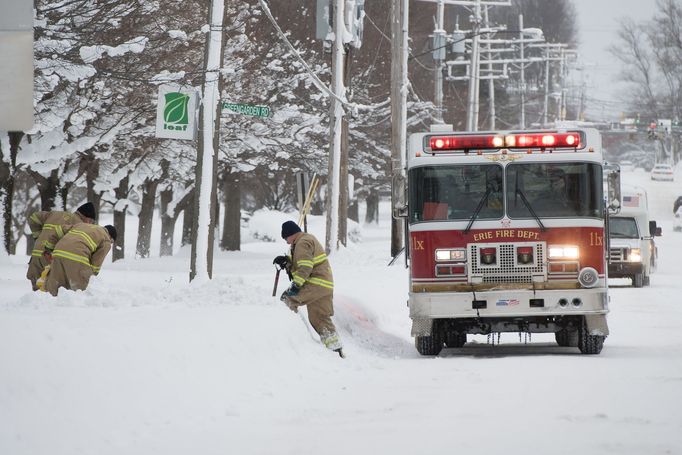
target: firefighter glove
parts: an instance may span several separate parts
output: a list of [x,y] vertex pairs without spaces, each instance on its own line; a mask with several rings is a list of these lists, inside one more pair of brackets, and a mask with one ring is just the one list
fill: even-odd
[[281,268],[284,269],[285,267],[286,269],[289,264],[289,260],[287,256],[282,255],[278,256],[273,260],[273,264],[275,264]]
[[284,292],[286,293],[288,297],[295,296],[299,293],[300,289],[295,283],[290,284],[292,285]]

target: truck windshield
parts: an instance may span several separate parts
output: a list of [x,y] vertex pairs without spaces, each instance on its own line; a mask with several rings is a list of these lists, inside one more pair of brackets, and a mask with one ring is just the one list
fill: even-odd
[[[594,217],[601,218],[602,194],[602,171],[600,166],[594,163],[512,163],[507,166],[506,173],[507,182],[506,195],[507,215],[511,218],[533,218],[532,210],[536,213],[538,217]],[[527,204],[523,200],[523,195],[527,200]]]
[[410,188],[409,193],[410,222],[415,222],[441,220],[470,220],[480,202],[484,201],[476,217],[477,220],[486,219],[499,219],[503,217],[503,170],[501,166],[496,164],[486,164],[484,165],[458,165],[428,166],[415,168],[409,171]]
[[611,217],[609,220],[609,234],[611,238],[626,238],[630,239],[639,238],[638,230],[636,222],[634,218],[618,217]]

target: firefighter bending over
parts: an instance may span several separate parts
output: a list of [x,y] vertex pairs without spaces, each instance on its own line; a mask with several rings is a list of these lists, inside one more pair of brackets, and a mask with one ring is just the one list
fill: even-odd
[[344,357],[340,340],[331,318],[333,314],[333,280],[331,268],[323,247],[313,235],[302,232],[299,226],[293,221],[283,222],[281,235],[291,247],[290,256],[276,256],[274,263],[290,272],[293,281],[290,287],[282,294],[281,299],[292,311],[297,312],[299,306],[306,305],[310,323],[319,335],[323,344],[329,349]]
[[55,246],[52,256],[51,267],[45,281],[45,290],[54,296],[56,296],[60,287],[72,290],[85,290],[92,275],[97,275],[117,235],[114,227],[110,225],[104,227],[92,224],[81,223],[73,226]]
[[96,213],[93,203],[87,201],[73,213],[62,211],[37,211],[30,216],[28,222],[35,241],[26,277],[30,280],[34,291],[39,289],[37,282],[50,260],[51,253],[57,243],[74,224],[83,223],[95,223]]

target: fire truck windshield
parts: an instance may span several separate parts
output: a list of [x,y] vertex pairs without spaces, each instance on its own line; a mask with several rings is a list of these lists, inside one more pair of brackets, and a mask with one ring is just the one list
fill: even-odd
[[503,203],[503,168],[497,164],[486,164],[484,165],[450,165],[418,167],[410,170],[409,180],[410,184],[409,198],[410,216],[410,222],[415,222],[439,220],[469,220],[480,202],[484,201],[476,217],[477,220],[488,219],[500,219],[504,216]]
[[561,163],[534,162],[530,163],[509,163],[505,169],[499,164],[458,164],[416,167],[409,171],[409,197],[410,223],[443,220],[495,220],[503,218],[505,214],[511,219],[536,218],[542,227],[540,218],[549,217],[573,218],[578,217],[602,217],[602,170],[598,163]]
[[[506,171],[506,193],[507,213],[510,218],[532,218],[531,207],[538,217],[601,217],[602,196],[601,167],[595,163],[514,163],[507,166]],[[526,204],[523,200],[522,195],[528,199]]]

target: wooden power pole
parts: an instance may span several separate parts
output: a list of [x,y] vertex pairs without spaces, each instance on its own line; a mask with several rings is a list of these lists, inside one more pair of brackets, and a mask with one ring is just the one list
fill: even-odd
[[[402,172],[405,163],[407,110],[406,106],[407,88],[408,6],[408,0],[392,0],[391,5],[391,117],[391,174]],[[391,257],[396,256],[401,250],[403,246],[403,220],[392,218],[391,231]],[[395,202],[392,200],[392,209]]]
[[209,15],[210,30],[207,35],[205,65],[199,119],[200,129],[195,180],[195,194],[190,276],[190,281],[196,278],[212,278],[213,252],[216,220],[215,211],[217,188],[217,163],[219,140],[220,116],[220,68],[222,64],[223,44],[222,34],[225,12],[224,2],[220,0],[211,0]]

